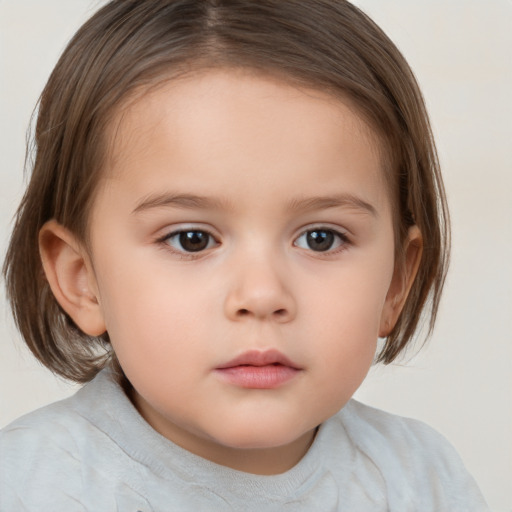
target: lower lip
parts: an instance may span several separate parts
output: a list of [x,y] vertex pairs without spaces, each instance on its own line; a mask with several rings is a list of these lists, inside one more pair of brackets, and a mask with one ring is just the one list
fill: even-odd
[[301,371],[288,366],[282,365],[248,366],[242,365],[215,370],[224,380],[233,385],[245,388],[260,389],[274,389],[284,384],[294,378]]

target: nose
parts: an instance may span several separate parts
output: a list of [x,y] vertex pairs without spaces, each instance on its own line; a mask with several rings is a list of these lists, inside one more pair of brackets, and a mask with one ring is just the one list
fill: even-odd
[[285,283],[285,272],[273,261],[251,258],[239,264],[233,265],[230,271],[232,278],[225,302],[225,313],[228,318],[235,321],[251,318],[272,321],[279,323],[285,323],[294,319],[296,314],[296,303],[292,294]]

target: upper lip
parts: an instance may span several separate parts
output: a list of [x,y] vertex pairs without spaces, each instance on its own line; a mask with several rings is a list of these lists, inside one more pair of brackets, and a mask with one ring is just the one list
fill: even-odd
[[258,367],[275,364],[279,364],[284,366],[288,366],[292,368],[299,369],[299,366],[292,361],[279,351],[274,349],[264,350],[265,351],[251,350],[245,352],[231,360],[216,368],[219,369],[224,369],[233,367],[246,365],[249,366],[258,366]]

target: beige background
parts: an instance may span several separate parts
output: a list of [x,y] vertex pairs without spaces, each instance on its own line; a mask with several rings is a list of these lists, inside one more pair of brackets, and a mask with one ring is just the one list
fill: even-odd
[[[356,3],[375,19],[403,51],[419,78],[429,107],[441,157],[453,220],[453,260],[436,332],[420,354],[393,366],[374,368],[356,396],[363,401],[390,411],[424,420],[442,432],[454,444],[478,482],[494,512],[512,512],[512,502],[512,138],[512,0],[360,0]],[[82,21],[101,4],[100,0],[0,0],[0,251],[4,253],[10,229],[10,221],[23,190],[22,174],[25,133],[34,104],[61,50]],[[57,379],[33,361],[15,331],[2,294],[0,312],[0,427],[27,411],[70,394],[75,388]]]

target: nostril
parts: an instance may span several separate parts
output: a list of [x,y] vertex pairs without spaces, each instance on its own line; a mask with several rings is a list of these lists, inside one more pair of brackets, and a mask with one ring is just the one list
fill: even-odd
[[249,312],[247,309],[243,308],[238,311],[238,315],[242,316],[246,316],[250,313]]
[[273,313],[277,316],[284,316],[286,314],[286,310],[284,309],[281,309],[277,310]]

